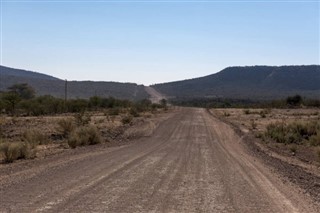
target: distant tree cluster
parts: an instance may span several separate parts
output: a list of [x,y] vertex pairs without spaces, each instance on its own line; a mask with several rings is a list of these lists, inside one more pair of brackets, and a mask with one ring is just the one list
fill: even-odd
[[289,96],[286,100],[287,105],[292,106],[298,106],[302,104],[303,100],[301,96],[300,95],[297,95],[293,96]]
[[64,99],[58,98],[48,95],[36,97],[34,89],[27,84],[17,84],[8,88],[8,91],[0,93],[0,109],[2,113],[12,114],[19,115],[31,115],[35,116],[42,115],[54,114],[70,112],[70,113],[79,112],[83,112],[89,110],[110,109],[127,108],[131,108],[132,115],[136,115],[141,112],[148,110],[153,110],[157,108],[166,108],[167,106],[165,101],[160,104],[152,104],[150,100],[146,99],[134,102],[133,101],[116,99],[112,97],[104,98],[98,96],[94,96],[88,99],[72,99],[65,101]]
[[178,98],[170,100],[171,104],[179,106],[195,107],[212,108],[293,108],[306,106],[307,107],[316,107],[320,108],[320,100],[316,99],[312,99],[302,98],[299,94],[294,96],[290,96],[285,99],[273,100],[262,100],[264,101],[245,99],[234,99],[212,98]]

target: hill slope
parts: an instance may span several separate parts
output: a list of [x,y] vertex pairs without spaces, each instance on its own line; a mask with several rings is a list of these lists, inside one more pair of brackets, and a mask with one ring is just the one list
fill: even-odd
[[3,66],[0,66],[0,71],[1,77],[10,76],[25,78],[39,79],[46,80],[60,80],[60,79],[44,74],[36,72],[19,69],[11,68]]
[[282,98],[291,95],[299,94],[308,97],[316,98],[320,99],[320,65],[311,65],[309,66],[283,66],[279,67],[269,66],[233,67],[226,68],[218,73],[203,77],[188,80],[152,85],[155,89],[169,97],[173,98],[178,97],[217,97],[226,98],[249,99],[265,99]]
[[[132,83],[103,82],[84,81],[69,81],[68,84],[68,98],[88,98],[92,96],[97,95],[103,97],[107,97],[112,96],[116,98],[124,99],[137,100],[150,97],[145,90],[143,85],[139,85]],[[63,98],[65,89],[65,81],[59,79],[54,77],[39,73],[0,66],[0,91],[5,91],[6,89],[14,84],[21,83],[27,83],[35,89],[37,95],[50,95]]]

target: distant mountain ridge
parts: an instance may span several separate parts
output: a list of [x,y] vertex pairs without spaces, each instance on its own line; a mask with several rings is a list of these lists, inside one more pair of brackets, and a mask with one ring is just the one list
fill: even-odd
[[47,80],[62,80],[57,78],[56,78],[52,76],[36,72],[32,71],[30,71],[19,69],[12,68],[4,66],[0,66],[0,74],[6,76],[11,76],[27,78],[33,78]]
[[[150,97],[145,90],[143,85],[138,85],[134,83],[103,82],[83,81],[68,81],[68,98],[84,98],[86,99],[96,95],[103,97],[107,97],[112,96],[121,99],[138,100]],[[65,81],[51,76],[40,73],[18,69],[9,68],[9,67],[0,66],[0,91],[6,91],[9,86],[20,83],[26,83],[33,87],[36,91],[36,95],[51,95],[57,97],[63,98],[65,93]]]
[[[199,78],[153,85],[151,86],[157,91],[169,98],[220,98],[243,99],[259,99],[263,100],[270,99],[278,99],[297,94],[299,94],[305,97],[320,99],[320,65],[307,65],[303,66],[259,66],[229,67],[217,73]],[[145,86],[132,83],[102,82],[83,81],[68,81],[68,98],[88,98],[97,95],[103,97],[107,97],[111,96],[122,99],[138,100],[151,97],[146,91]],[[65,81],[45,74],[29,71],[0,66],[0,91],[6,91],[8,87],[18,83],[27,83],[35,88],[37,95],[50,95],[63,98],[65,89]]]
[[168,97],[174,98],[181,97],[188,97],[192,98],[199,97],[210,97],[246,99],[276,99],[286,97],[290,95],[299,94],[306,97],[310,97],[320,99],[320,65],[304,65],[302,66],[256,66],[234,67],[229,67],[215,74],[193,79],[173,82],[153,85],[154,88]]

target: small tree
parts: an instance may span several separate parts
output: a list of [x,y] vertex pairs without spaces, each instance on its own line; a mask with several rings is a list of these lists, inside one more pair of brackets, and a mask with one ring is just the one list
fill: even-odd
[[90,97],[89,101],[89,105],[90,107],[94,107],[96,109],[101,106],[102,100],[103,99],[97,96],[92,96],[94,97]]
[[16,84],[8,88],[9,91],[12,92],[13,92],[17,94],[23,99],[31,99],[35,97],[35,92],[33,88],[27,84],[25,83],[21,84]]
[[7,110],[13,113],[14,113],[16,106],[21,99],[19,95],[17,93],[13,92],[7,92],[2,95],[2,99],[7,106],[6,109]]
[[167,100],[165,99],[161,99],[160,101],[160,105],[164,108],[167,109]]
[[287,105],[296,106],[297,106],[301,105],[302,101],[302,97],[300,95],[297,95],[293,96],[289,96],[286,100]]

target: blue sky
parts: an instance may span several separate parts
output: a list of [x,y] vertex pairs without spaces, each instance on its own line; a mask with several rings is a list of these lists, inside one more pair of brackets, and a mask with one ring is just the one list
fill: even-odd
[[150,84],[184,79],[203,76],[217,72],[228,66],[263,65],[319,64],[320,35],[319,30],[319,1],[159,1],[52,1],[27,1],[1,0],[2,19],[1,34],[1,65],[32,70],[52,75],[63,79],[132,82],[149,85]]

